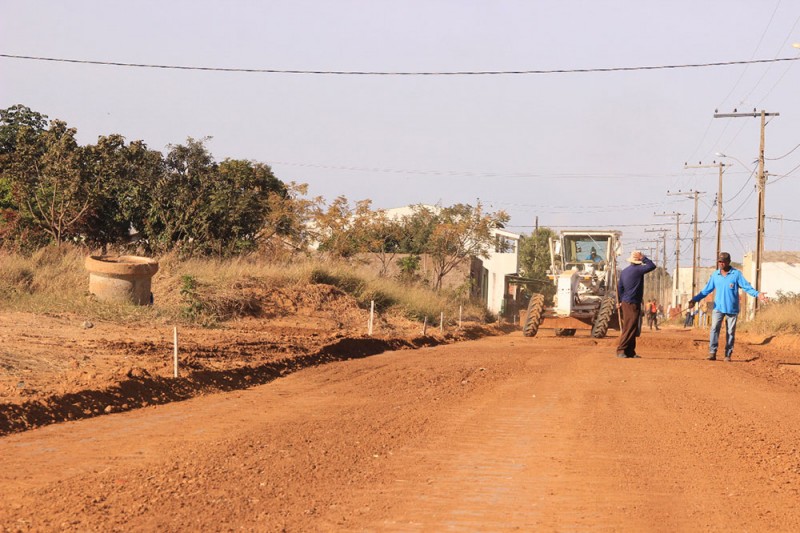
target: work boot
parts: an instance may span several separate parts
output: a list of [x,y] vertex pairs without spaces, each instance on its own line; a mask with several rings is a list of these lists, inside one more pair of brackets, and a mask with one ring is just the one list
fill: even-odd
[[709,354],[709,357],[708,355],[707,360],[713,361],[716,360],[716,354]]
[[731,357],[729,356],[725,356],[724,359],[725,362],[731,362]]

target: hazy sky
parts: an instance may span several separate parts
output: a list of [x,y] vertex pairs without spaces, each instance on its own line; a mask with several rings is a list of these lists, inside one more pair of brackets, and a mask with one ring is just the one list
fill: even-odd
[[[753,171],[759,144],[758,118],[713,119],[714,112],[763,110],[781,113],[766,126],[766,167],[771,175],[766,194],[766,250],[800,250],[800,147],[800,108],[800,62],[613,72],[463,76],[366,76],[198,71],[75,64],[0,57],[0,109],[19,103],[78,128],[80,143],[94,143],[99,135],[118,133],[161,150],[188,139],[210,137],[207,145],[217,160],[240,157],[269,163],[280,180],[309,183],[311,196],[371,199],[378,208],[420,203],[482,203],[489,211],[506,210],[511,216],[510,231],[529,233],[537,216],[540,226],[621,228],[626,250],[653,246],[646,228],[668,228],[668,264],[674,267],[675,219],[654,214],[680,212],[682,222],[691,222],[694,201],[667,191],[704,190],[698,205],[703,263],[714,262],[717,169],[684,170],[684,162],[711,164],[719,151],[738,159],[725,173],[723,245],[738,260],[755,246],[757,204]],[[157,65],[290,70],[415,72],[546,70],[675,65],[799,57],[800,2],[796,0],[549,1],[373,0],[58,2],[0,0],[0,54]],[[691,265],[691,225],[682,225],[681,264]]]

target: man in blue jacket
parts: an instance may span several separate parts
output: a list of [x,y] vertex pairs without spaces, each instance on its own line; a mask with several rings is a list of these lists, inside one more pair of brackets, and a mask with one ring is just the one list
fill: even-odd
[[714,305],[710,330],[709,356],[707,360],[716,360],[720,332],[723,318],[726,323],[726,343],[724,360],[730,362],[734,345],[736,325],[739,311],[739,288],[763,302],[767,299],[764,293],[758,293],[744,277],[741,272],[731,266],[730,254],[726,252],[721,252],[718,257],[718,268],[711,276],[705,288],[692,298],[688,304],[690,309],[694,307],[695,303],[701,300],[712,292],[715,292]]
[[620,273],[618,288],[619,307],[622,314],[622,321],[620,338],[617,349],[617,356],[623,358],[633,358],[638,357],[635,350],[636,346],[636,338],[639,332],[644,286],[644,274],[656,269],[656,265],[639,251],[634,251],[628,259],[631,264]]

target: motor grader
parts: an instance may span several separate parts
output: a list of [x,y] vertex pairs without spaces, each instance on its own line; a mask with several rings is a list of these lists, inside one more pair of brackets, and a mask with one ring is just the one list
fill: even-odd
[[616,291],[617,281],[617,257],[622,253],[620,240],[621,232],[617,231],[563,231],[558,236],[549,238],[551,265],[546,276],[557,286],[552,306],[546,306],[544,295],[537,293],[532,295],[523,320],[523,336],[534,337],[541,328],[554,328],[557,336],[574,336],[577,330],[590,330],[593,338],[604,338],[612,324],[618,324]]

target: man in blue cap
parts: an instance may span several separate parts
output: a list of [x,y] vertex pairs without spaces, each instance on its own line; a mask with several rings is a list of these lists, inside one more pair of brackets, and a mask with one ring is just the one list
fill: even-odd
[[718,268],[711,276],[706,286],[689,301],[688,305],[691,310],[696,303],[712,292],[715,292],[710,334],[709,353],[708,360],[716,360],[720,332],[723,318],[726,323],[726,344],[724,361],[730,362],[734,345],[736,325],[739,311],[739,292],[740,288],[750,295],[757,298],[761,301],[767,301],[766,295],[753,288],[740,271],[732,267],[730,254],[726,252],[721,252],[718,257]]

